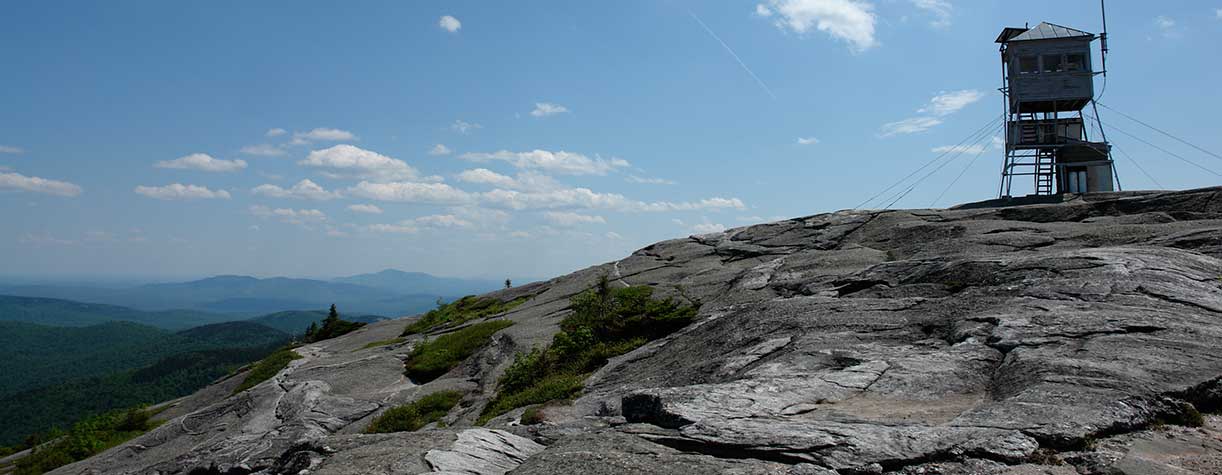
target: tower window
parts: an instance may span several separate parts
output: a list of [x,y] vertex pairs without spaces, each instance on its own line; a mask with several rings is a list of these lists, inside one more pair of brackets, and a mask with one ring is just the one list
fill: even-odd
[[1061,72],[1066,70],[1063,56],[1059,55],[1043,55],[1043,72],[1048,73]]
[[1068,54],[1066,56],[1065,67],[1067,71],[1083,71],[1087,70],[1086,65],[1086,57],[1082,54]]
[[1018,59],[1018,68],[1020,74],[1038,74],[1039,70],[1038,57],[1034,56],[1020,56]]

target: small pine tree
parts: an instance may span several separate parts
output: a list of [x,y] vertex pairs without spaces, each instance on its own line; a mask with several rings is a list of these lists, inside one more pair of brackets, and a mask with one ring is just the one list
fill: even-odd
[[512,283],[511,279],[506,278],[504,283],[505,285],[506,290],[507,289],[512,287]]
[[309,343],[314,341],[313,340],[318,331],[317,322],[311,322],[305,333],[305,342]]
[[336,308],[335,304],[332,304],[330,307],[329,313],[324,322],[323,328],[333,327],[335,323],[339,320],[339,315]]

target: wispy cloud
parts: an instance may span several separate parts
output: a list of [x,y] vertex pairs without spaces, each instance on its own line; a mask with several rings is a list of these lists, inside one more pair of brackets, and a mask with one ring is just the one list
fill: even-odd
[[563,151],[554,152],[539,149],[528,152],[512,152],[504,150],[490,153],[467,153],[460,156],[461,159],[476,162],[501,161],[508,163],[519,169],[535,169],[557,174],[574,175],[604,175],[616,169],[629,167],[630,163],[625,160],[616,158],[606,159],[597,156],[591,157],[582,154]]
[[241,153],[254,156],[280,156],[286,153],[283,149],[277,146],[269,144],[259,144],[255,145],[246,146],[240,149]]
[[232,172],[241,170],[247,168],[247,163],[242,160],[230,160],[216,159],[204,153],[195,153],[172,160],[160,161],[153,164],[157,168],[194,170],[212,172]]
[[923,132],[944,123],[943,118],[953,114],[978,101],[984,97],[984,93],[977,90],[958,90],[940,93],[931,98],[928,104],[917,110],[917,113],[923,115],[885,124],[881,127],[880,136],[885,137]]
[[266,137],[275,137],[282,136],[287,134],[287,130],[280,128],[273,128],[268,130],[265,134]]
[[885,124],[881,127],[881,136],[886,137],[923,132],[943,123],[941,119],[930,117],[915,117]]
[[471,132],[482,128],[482,125],[476,123],[472,123],[466,122],[462,120],[457,120],[449,127],[454,131],[464,135],[468,135]]
[[252,194],[278,198],[304,199],[321,201],[335,199],[341,196],[337,193],[328,191],[316,183],[308,179],[304,179],[287,189],[273,184],[264,184],[256,187],[251,190]]
[[953,5],[947,0],[911,0],[911,3],[917,7],[928,12],[934,16],[934,20],[930,22],[932,26],[940,28],[946,27],[951,25],[951,18],[953,14]]
[[667,179],[651,177],[643,177],[634,175],[630,175],[624,179],[628,182],[640,184],[661,185],[678,185],[677,181]]
[[82,188],[74,183],[36,177],[31,177],[15,173],[0,173],[0,191],[11,191],[39,193],[67,197],[74,197],[82,194]]
[[456,33],[461,29],[462,25],[458,19],[449,15],[445,15],[440,18],[437,25],[442,29],[450,33]]
[[876,18],[873,4],[863,0],[769,0],[767,4],[757,4],[755,15],[763,17],[776,17],[775,22],[777,27],[803,35],[813,30],[820,31],[838,40],[848,43],[851,50],[855,52],[863,52],[878,45],[875,35]]
[[573,226],[585,224],[605,224],[606,220],[602,216],[582,214],[574,212],[554,211],[544,213],[545,219],[559,226]]
[[429,150],[428,154],[432,156],[443,156],[452,154],[452,150],[443,144],[436,144]]
[[18,147],[5,145],[0,145],[0,154],[20,154],[24,152],[24,150]]
[[348,189],[346,193],[351,196],[379,201],[447,205],[456,205],[473,203],[476,199],[474,195],[443,183],[397,182],[381,183],[375,183],[363,181],[357,185]]
[[382,214],[383,210],[379,207],[375,205],[369,204],[353,204],[355,205],[350,205],[346,208],[353,212],[367,214]]
[[530,114],[535,117],[545,117],[570,112],[565,106],[547,102],[535,103],[535,107]]
[[206,199],[230,199],[230,194],[224,190],[212,190],[203,186],[175,183],[170,185],[160,186],[137,186],[134,190],[136,193],[147,197],[162,200],[183,200]]
[[1165,38],[1173,39],[1182,37],[1182,29],[1174,19],[1169,17],[1160,15],[1154,19],[1154,23],[1157,28]]
[[804,137],[799,137],[796,142],[800,145],[814,145],[820,143],[820,140],[814,137],[810,137],[802,138]]
[[305,145],[314,142],[328,142],[351,141],[357,140],[357,136],[351,132],[344,130],[332,128],[317,128],[304,132],[294,132],[290,145]]
[[305,225],[319,223],[327,220],[326,214],[320,210],[316,209],[271,208],[263,205],[252,205],[248,208],[252,215],[263,218],[274,218],[289,224]]
[[745,63],[733,49],[724,41],[693,12],[689,11],[689,14],[693,20],[724,48],[725,51],[739,64],[741,68],[751,76],[757,83],[771,98],[775,100],[776,96],[763,80],[758,77]]

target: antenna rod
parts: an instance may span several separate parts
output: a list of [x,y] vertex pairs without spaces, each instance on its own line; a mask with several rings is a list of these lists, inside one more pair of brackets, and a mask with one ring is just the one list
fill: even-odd
[[1103,31],[1100,37],[1101,41],[1103,74],[1106,78],[1107,71],[1106,60],[1109,49],[1107,40],[1108,40],[1107,30],[1106,9],[1105,0],[1100,0],[1103,25]]

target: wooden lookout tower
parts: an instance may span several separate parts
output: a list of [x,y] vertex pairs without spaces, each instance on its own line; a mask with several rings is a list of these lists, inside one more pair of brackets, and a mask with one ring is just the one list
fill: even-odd
[[1110,147],[1100,125],[1099,137],[1090,137],[1083,109],[1095,105],[1094,77],[1099,74],[1092,69],[1092,41],[1102,38],[1104,56],[1106,52],[1106,33],[1099,35],[1049,23],[1041,23],[1031,28],[1005,28],[998,37],[1002,61],[1004,109],[1006,118],[1005,153],[999,197],[1010,197],[1014,177],[1032,176],[1035,195],[1114,191],[1114,168]]

